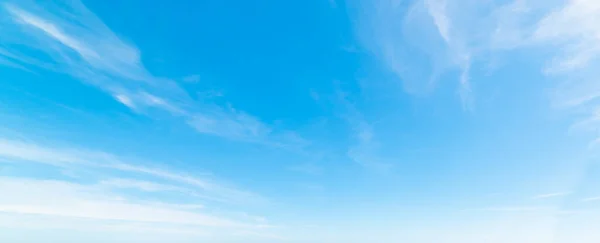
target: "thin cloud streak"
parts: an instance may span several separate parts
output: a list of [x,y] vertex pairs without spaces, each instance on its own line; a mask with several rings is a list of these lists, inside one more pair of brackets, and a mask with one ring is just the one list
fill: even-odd
[[177,192],[189,192],[185,188],[169,185],[151,182],[149,181],[136,180],[132,179],[113,178],[111,179],[103,180],[99,182],[100,186],[108,187],[112,188],[137,189],[148,192],[172,191]]
[[591,202],[600,201],[600,196],[596,197],[591,197],[580,200],[583,202]]
[[532,199],[545,199],[550,198],[561,197],[566,196],[570,194],[570,192],[558,192],[556,193],[543,194],[537,195],[532,197]]
[[155,177],[185,184],[196,188],[207,194],[208,197],[221,201],[230,202],[244,202],[263,203],[265,199],[255,194],[220,185],[204,179],[199,178],[164,170],[157,169],[126,163],[116,156],[108,153],[77,149],[63,149],[50,147],[19,141],[0,139],[0,157],[7,159],[27,161],[51,165],[63,168],[80,167],[100,168],[148,175]]
[[155,204],[147,204],[134,202],[120,197],[116,194],[89,186],[61,181],[51,180],[24,179],[5,177],[0,177],[0,188],[4,195],[0,200],[0,212],[46,216],[90,219],[100,221],[117,221],[193,225],[211,227],[244,228],[252,229],[260,226],[235,221],[201,213],[185,210],[187,205]]
[[387,173],[393,168],[392,164],[385,161],[379,156],[376,154],[379,147],[379,142],[374,137],[374,133],[372,125],[368,123],[363,115],[348,98],[346,93],[337,88],[336,92],[337,98],[337,102],[341,106],[339,108],[341,116],[351,128],[352,132],[350,135],[355,142],[348,149],[346,155],[354,162],[370,170],[382,173]]
[[482,211],[501,212],[530,212],[535,211],[552,210],[552,208],[548,207],[523,207],[519,206],[511,207],[504,206],[502,207],[493,207],[483,208],[467,209],[463,211]]

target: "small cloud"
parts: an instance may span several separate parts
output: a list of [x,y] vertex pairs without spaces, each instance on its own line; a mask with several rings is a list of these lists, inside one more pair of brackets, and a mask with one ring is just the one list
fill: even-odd
[[370,170],[378,172],[383,173],[389,172],[394,166],[390,163],[384,162],[378,157],[367,151],[361,150],[363,148],[357,147],[359,148],[352,148],[349,150],[347,155],[356,163]]
[[470,61],[465,61],[465,64],[462,70],[460,78],[460,83],[459,94],[462,102],[463,108],[463,110],[468,111],[472,111],[473,109],[473,96],[471,87],[469,74],[470,70],[470,65],[471,67]]
[[127,95],[121,94],[115,94],[114,97],[117,101],[124,105],[133,110],[136,108],[134,103],[131,98],[130,99]]
[[112,95],[116,100],[129,108],[133,111],[137,112],[141,112],[145,108],[157,108],[160,110],[168,112],[174,115],[185,115],[187,111],[185,111],[166,99],[146,92],[140,92],[136,93],[116,93]]
[[372,125],[368,122],[366,120],[364,116],[349,99],[349,94],[340,89],[336,90],[338,101],[341,106],[340,112],[342,113],[341,117],[346,121],[351,128],[352,132],[350,135],[355,141],[348,149],[346,155],[354,162],[368,169],[382,173],[388,172],[393,168],[392,164],[385,161],[378,155],[379,143],[375,138],[375,136]]
[[186,189],[179,187],[170,185],[162,184],[146,181],[135,180],[129,179],[111,179],[107,180],[104,180],[99,183],[102,186],[110,187],[115,188],[121,188],[128,189],[126,188],[136,189],[149,192],[170,191],[186,191]]
[[[197,177],[162,169],[151,168],[135,164],[125,163],[123,159],[111,154],[103,152],[71,148],[69,149],[57,148],[26,142],[3,139],[0,138],[0,158],[3,158],[18,162],[22,161],[49,165],[64,169],[75,169],[79,168],[96,169],[116,173],[121,173],[126,172],[135,175],[148,176],[155,179],[168,181],[187,185],[191,188],[202,191],[205,197],[214,201],[240,203],[238,202],[251,203],[257,203],[264,202],[265,199],[253,193],[226,186],[209,179]],[[158,184],[132,180],[116,180],[118,181],[107,182],[114,186],[129,187],[136,187],[140,189],[152,190],[165,189],[180,190],[173,187]]]
[[559,193],[555,193],[543,194],[537,195],[531,198],[534,199],[544,199],[549,198],[562,197],[570,194],[570,192],[557,192]]
[[196,83],[200,81],[200,76],[196,74],[192,75],[186,76],[182,78],[183,81],[189,83]]
[[212,114],[196,114],[187,122],[199,132],[241,141],[261,141],[271,133],[271,129],[257,118],[242,112],[238,112],[234,110],[228,110],[214,109]]
[[446,1],[442,0],[426,0],[425,3],[427,9],[434,22],[435,25],[440,35],[446,42],[450,42],[450,34],[449,34],[451,26],[450,20],[446,13]]
[[504,206],[500,207],[491,207],[487,208],[467,209],[463,211],[482,211],[501,212],[524,212],[539,211],[551,209],[552,208],[546,207],[536,207],[510,206]]
[[593,202],[600,201],[600,196],[596,197],[593,197],[585,198],[580,201],[584,202]]
[[[10,213],[70,218],[83,218],[94,220],[101,224],[111,220],[118,220],[151,223],[178,224],[188,224],[192,225],[233,228],[245,228],[250,226],[241,222],[186,210],[185,206],[166,204],[151,204],[135,202],[122,198],[115,200],[111,192],[98,190],[90,186],[62,181],[52,180],[23,179],[0,177],[0,188],[4,195],[0,200],[0,210],[4,213]],[[53,200],[48,201],[49,197]]]

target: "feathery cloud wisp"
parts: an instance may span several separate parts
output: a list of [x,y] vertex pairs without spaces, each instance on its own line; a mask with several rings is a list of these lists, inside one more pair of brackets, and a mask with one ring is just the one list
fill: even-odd
[[[576,122],[579,129],[585,125],[586,130],[596,130],[600,125],[597,118],[597,101],[600,96],[600,86],[596,80],[600,73],[597,68],[600,63],[600,30],[596,27],[600,19],[600,2],[592,0],[552,1],[524,0],[501,3],[494,1],[463,1],[424,0],[414,2],[408,6],[387,1],[374,1],[367,4],[357,1],[364,11],[358,13],[357,32],[367,49],[382,61],[383,65],[394,72],[403,82],[406,90],[411,91],[427,90],[432,87],[426,80],[435,80],[436,76],[448,69],[456,68],[461,69],[459,94],[465,108],[469,109],[474,100],[469,73],[475,62],[487,62],[489,57],[511,50],[544,50],[546,56],[539,56],[546,65],[539,70],[555,81],[556,86],[552,90],[552,103],[568,112],[575,111],[587,114],[582,123]],[[539,63],[537,59],[531,63]]]
[[104,180],[100,181],[99,185],[101,186],[115,188],[131,188],[149,192],[169,191],[182,192],[187,192],[188,190],[184,188],[171,185],[167,185],[148,181],[137,180],[131,179],[114,178],[112,179]]
[[439,76],[450,70],[460,70],[461,74],[457,79],[459,88],[458,93],[465,109],[472,109],[473,96],[471,91],[469,74],[474,50],[465,44],[465,38],[460,35],[459,29],[455,28],[453,3],[442,0],[429,0],[415,1],[410,4],[379,0],[368,3],[357,1],[363,11],[357,13],[359,22],[357,28],[358,36],[369,51],[389,70],[394,73],[403,84],[405,91],[419,94],[428,93],[435,87]]
[[347,96],[341,89],[336,90],[337,100],[340,106],[340,110],[341,116],[350,127],[352,132],[351,137],[355,142],[348,149],[346,155],[354,162],[368,169],[379,172],[387,172],[393,168],[392,164],[385,161],[377,154],[379,147],[379,142],[374,139],[374,134],[372,125],[368,122],[366,120],[363,114],[356,108],[354,104],[349,101]]
[[26,179],[0,178],[0,188],[5,196],[0,199],[0,211],[14,213],[47,215],[67,217],[85,218],[101,220],[116,220],[157,223],[193,224],[197,225],[217,227],[239,227],[244,225],[239,223],[206,215],[180,210],[176,210],[171,207],[151,205],[147,205],[112,199],[109,192],[98,192],[91,188],[67,182]]
[[[207,202],[211,205],[218,204],[222,206],[243,208],[252,204],[265,202],[263,198],[253,193],[239,190],[210,179],[195,177],[162,169],[156,169],[123,162],[121,158],[107,153],[73,148],[68,149],[52,147],[20,141],[0,139],[0,157],[2,163],[17,164],[32,163],[43,164],[71,171],[88,173],[85,179],[77,178],[68,180],[0,177],[0,190],[4,194],[0,199],[0,226],[5,227],[12,214],[28,220],[29,224],[40,225],[44,222],[52,224],[62,224],[66,229],[119,231],[121,227],[148,232],[162,232],[168,234],[183,233],[192,226],[212,235],[222,235],[223,231],[236,230],[244,230],[259,233],[272,234],[264,223],[237,217],[223,216],[202,212],[206,207],[195,202]],[[177,203],[165,199],[163,195],[170,195],[177,192]],[[89,227],[78,224],[83,219]],[[130,224],[143,224],[143,227],[136,227]]]
[[63,168],[84,167],[102,169],[140,174],[184,184],[192,187],[208,197],[219,201],[234,202],[262,202],[265,200],[257,195],[226,186],[221,185],[207,179],[198,178],[187,175],[159,169],[151,168],[123,162],[122,159],[114,155],[102,152],[78,149],[66,149],[56,148],[12,140],[0,139],[0,158],[41,163]]
[[536,195],[531,198],[533,199],[544,199],[549,198],[562,197],[570,194],[570,192],[558,192],[556,193],[552,193]]
[[[38,68],[48,71],[66,73],[105,92],[118,102],[138,113],[148,115],[172,115],[200,133],[216,136],[237,141],[248,142],[278,147],[302,147],[297,139],[289,139],[286,135],[294,132],[283,129],[273,129],[270,125],[251,115],[231,108],[192,99],[175,81],[152,75],[143,64],[139,50],[121,39],[114,33],[93,13],[78,1],[69,1],[44,4],[43,8],[34,2],[28,1],[11,1],[0,5],[0,11],[5,12],[8,17],[0,20],[4,29],[11,31],[0,31],[0,58],[16,61],[2,62],[27,69]],[[22,49],[32,49],[47,55],[51,60],[39,60],[37,56],[25,55]],[[184,79],[188,81],[198,81],[198,76],[192,75]]]
[[467,211],[482,211],[501,212],[533,212],[538,211],[549,210],[552,208],[546,207],[542,207],[512,206],[503,206],[501,207],[490,207],[486,208],[470,209],[464,210]]
[[589,202],[600,201],[600,196],[596,197],[591,197],[582,199],[582,202]]

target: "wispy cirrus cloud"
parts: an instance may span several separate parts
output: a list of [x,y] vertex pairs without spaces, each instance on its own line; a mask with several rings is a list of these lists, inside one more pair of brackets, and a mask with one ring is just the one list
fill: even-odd
[[600,196],[596,197],[591,197],[585,198],[580,201],[584,202],[591,202],[600,201]]
[[560,83],[554,94],[553,98],[558,107],[565,108],[577,112],[581,118],[573,126],[574,130],[596,131],[600,124],[598,120],[598,97],[600,97],[600,86],[596,80],[600,72],[600,30],[596,27],[600,17],[600,2],[585,0],[567,1],[560,9],[549,13],[540,20],[533,34],[534,41],[562,50],[550,58],[545,70],[550,76],[559,79]]
[[570,194],[570,192],[555,192],[557,193],[552,193],[536,195],[531,198],[534,199],[544,199],[551,198],[562,197],[566,196]]
[[547,207],[527,206],[502,206],[498,207],[490,207],[484,208],[468,209],[464,211],[481,211],[500,212],[532,212],[548,210],[552,210],[554,208]]
[[562,72],[575,70],[590,67],[600,56],[600,31],[597,27],[596,23],[600,20],[600,2],[591,0],[572,0],[566,2],[560,10],[550,12],[539,21],[533,34],[533,38],[538,41],[547,42],[552,45],[557,45],[563,47],[562,51],[554,57],[547,68],[548,72]]
[[[62,168],[91,168],[108,170],[108,174],[115,171],[126,172],[139,175],[144,175],[181,184],[195,189],[186,189],[191,192],[195,191],[199,194],[218,201],[236,203],[257,203],[264,202],[265,199],[257,195],[219,184],[209,179],[200,178],[184,174],[162,169],[158,169],[125,162],[122,158],[108,153],[82,149],[68,148],[59,148],[15,140],[0,139],[0,158],[4,158],[10,161],[23,161],[50,165]],[[129,187],[163,189],[169,188],[174,189],[173,187],[151,183],[145,183],[140,181],[126,180],[119,180],[112,183],[114,185],[128,186]]]
[[384,173],[389,171],[393,168],[392,164],[384,160],[378,153],[380,143],[375,139],[375,135],[373,129],[372,124],[367,121],[364,116],[349,99],[348,94],[338,88],[336,91],[337,102],[339,106],[338,111],[341,117],[349,126],[351,130],[350,137],[353,142],[348,149],[346,155],[354,162],[368,169],[375,171]]
[[[301,147],[305,145],[305,139],[300,139],[300,135],[289,136],[293,131],[282,129],[276,129],[269,124],[252,115],[233,109],[231,105],[225,107],[192,98],[174,80],[155,76],[143,65],[140,51],[133,45],[122,40],[93,13],[78,1],[63,1],[42,4],[32,1],[8,1],[0,5],[0,9],[7,17],[0,20],[3,30],[0,34],[0,54],[11,66],[65,73],[81,81],[100,89],[133,111],[144,115],[169,115],[177,118],[199,133],[240,141],[285,147]],[[184,82],[198,82],[199,76],[193,75],[184,78]],[[36,53],[43,53],[46,57],[41,59],[40,55],[31,55],[32,51]]]
[[184,188],[176,186],[140,180],[131,179],[115,178],[110,179],[99,181],[99,185],[102,186],[114,188],[124,188],[126,189],[131,188],[149,192],[170,191],[181,192],[185,192],[190,191]]
[[539,67],[540,72],[545,74],[548,79],[553,81],[549,87],[552,92],[551,102],[554,106],[573,114],[576,119],[573,131],[595,131],[599,125],[597,101],[600,96],[600,86],[596,80],[599,75],[600,55],[600,34],[596,23],[600,21],[600,2],[592,0],[552,0],[548,1],[528,0],[502,1],[469,1],[423,0],[409,3],[398,1],[381,1],[367,2],[356,1],[362,11],[357,13],[357,34],[367,49],[380,60],[383,65],[397,75],[402,81],[407,92],[426,92],[434,88],[433,81],[442,73],[456,69],[460,70],[458,78],[460,85],[459,94],[467,110],[473,104],[475,95],[471,85],[472,80],[469,74],[474,64],[489,65],[491,56],[495,57],[509,51],[536,51],[544,54],[531,57],[531,63],[539,63],[541,58],[545,65]]
[[32,71],[26,68],[22,65],[7,58],[0,56],[0,65],[6,66],[14,68],[24,70],[22,71],[32,72]]
[[0,187],[6,197],[0,198],[0,211],[5,212],[28,214],[50,215],[54,216],[88,218],[102,220],[118,220],[140,222],[191,224],[207,226],[235,227],[244,225],[236,222],[206,215],[179,210],[174,210],[170,207],[162,207],[129,202],[120,199],[109,192],[95,191],[93,187],[88,187],[72,183],[48,180],[6,178],[0,178]]
[[[263,219],[259,221],[242,217],[234,217],[220,213],[210,213],[212,208],[224,207],[236,211],[266,201],[261,196],[226,185],[213,179],[197,177],[167,170],[147,167],[125,162],[123,158],[107,153],[76,148],[62,148],[33,143],[28,141],[0,139],[0,155],[1,163],[10,165],[41,164],[60,169],[67,169],[73,173],[85,172],[91,175],[84,178],[43,179],[23,177],[0,177],[0,191],[4,192],[0,200],[0,227],[11,227],[1,220],[16,214],[21,218],[29,218],[29,223],[42,222],[53,222],[64,223],[66,228],[81,230],[96,230],[101,229],[112,232],[119,231],[121,227],[129,228],[146,232],[181,233],[193,227],[200,231],[193,235],[210,235],[214,238],[224,236],[224,232],[232,230],[254,232],[258,234],[274,234]],[[83,219],[87,220],[88,228],[82,226],[76,222]],[[168,199],[173,192],[178,194],[175,201]],[[44,166],[37,166],[38,170],[44,170]]]
[[360,121],[359,124],[353,128],[356,141],[355,145],[349,148],[347,155],[355,162],[367,168],[377,171],[382,172],[386,172],[393,168],[392,164],[383,161],[383,159],[377,154],[377,150],[380,144],[373,138],[373,134],[372,127],[366,123]]
[[8,177],[0,177],[0,189],[4,193],[0,201],[0,227],[6,228],[49,229],[64,229],[80,231],[129,232],[176,236],[183,234],[188,237],[208,237],[215,239],[225,236],[224,232],[243,231],[255,233],[258,239],[262,235],[277,235],[271,231],[272,227],[265,227],[265,223],[241,218],[233,218],[218,216],[202,211],[204,209],[195,205],[183,204],[143,202],[95,185],[83,184],[58,180],[29,179]]
[[356,13],[358,21],[356,29],[358,37],[370,52],[381,61],[384,67],[394,73],[404,86],[405,91],[415,94],[422,94],[431,92],[435,88],[439,76],[454,69],[460,70],[461,74],[458,78],[459,87],[458,92],[465,110],[471,109],[473,100],[471,92],[469,75],[473,52],[466,44],[455,25],[453,17],[454,5],[444,0],[431,0],[415,1],[410,3],[398,1],[382,1],[367,2],[356,1],[361,11]]

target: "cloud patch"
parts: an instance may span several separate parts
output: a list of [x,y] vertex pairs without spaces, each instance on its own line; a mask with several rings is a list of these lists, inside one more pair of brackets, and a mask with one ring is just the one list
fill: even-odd
[[[219,184],[209,179],[200,178],[167,170],[147,167],[125,162],[123,158],[107,153],[82,149],[68,148],[58,148],[24,142],[23,141],[0,139],[0,157],[16,163],[23,161],[49,165],[61,168],[73,169],[90,168],[107,170],[112,173],[116,171],[148,176],[157,179],[166,180],[184,185],[195,189],[196,190],[188,189],[190,191],[195,191],[199,194],[217,201],[235,203],[263,203],[265,199],[257,195]],[[124,186],[126,181],[130,187],[135,186],[151,186],[150,184],[139,183],[141,181],[133,181],[121,180],[118,184]],[[156,187],[158,184],[151,184]]]
[[[133,45],[124,41],[114,33],[93,13],[78,1],[61,1],[41,4],[31,1],[8,1],[0,5],[0,11],[8,17],[0,19],[3,30],[0,34],[0,56],[5,64],[23,69],[41,69],[47,71],[65,73],[103,91],[120,103],[137,113],[152,116],[173,116],[199,133],[220,137],[237,141],[284,147],[299,147],[298,140],[288,139],[287,135],[294,132],[283,129],[272,129],[271,125],[250,114],[235,110],[229,103],[226,107],[210,103],[206,100],[196,100],[188,95],[177,82],[167,78],[154,76],[143,64],[140,51]],[[183,82],[197,82],[200,76],[192,75],[184,78]],[[44,55],[32,55],[31,53],[41,53]],[[40,59],[45,55],[48,59]]]

